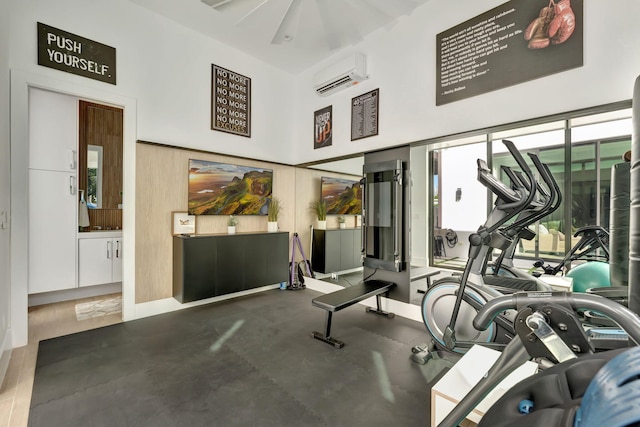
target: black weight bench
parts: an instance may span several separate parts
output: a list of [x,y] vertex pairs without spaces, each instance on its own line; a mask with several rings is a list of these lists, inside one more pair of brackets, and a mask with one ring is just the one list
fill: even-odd
[[397,284],[396,283],[378,280],[369,280],[350,287],[317,297],[312,300],[312,305],[326,310],[325,333],[323,334],[317,331],[312,332],[313,337],[339,348],[343,347],[344,343],[331,337],[331,324],[333,312],[338,311],[350,306],[375,295],[377,302],[377,309],[366,307],[366,311],[376,314],[383,315],[393,319],[396,314],[383,311],[381,307],[381,295],[386,293]]

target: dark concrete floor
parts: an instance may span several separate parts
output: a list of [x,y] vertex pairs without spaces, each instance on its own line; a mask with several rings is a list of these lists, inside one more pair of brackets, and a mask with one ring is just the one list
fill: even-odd
[[40,342],[29,420],[29,426],[385,426],[424,426],[429,424],[429,392],[435,374],[430,367],[410,362],[411,347],[428,339],[423,324],[398,317],[391,319],[366,313],[362,306],[356,305],[335,314],[331,334],[347,344],[340,350],[310,337],[310,332],[323,329],[325,311],[311,306],[311,299],[320,293],[307,289],[298,291],[275,290],[44,341]]

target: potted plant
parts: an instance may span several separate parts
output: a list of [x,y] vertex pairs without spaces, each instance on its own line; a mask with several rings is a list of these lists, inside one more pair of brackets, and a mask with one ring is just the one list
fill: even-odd
[[227,221],[227,226],[228,234],[235,234],[236,232],[236,227],[238,224],[238,219],[232,215],[230,215]]
[[317,228],[322,230],[326,229],[326,201],[323,199],[319,199],[311,202],[310,207],[311,211],[316,215],[318,222],[318,226]]
[[280,200],[276,197],[272,197],[268,205],[267,215],[268,219],[268,232],[278,232],[278,222],[277,224],[279,214],[282,207]]
[[337,219],[339,226],[340,229],[345,229],[346,227],[346,220],[345,216],[341,215],[340,214],[337,218]]

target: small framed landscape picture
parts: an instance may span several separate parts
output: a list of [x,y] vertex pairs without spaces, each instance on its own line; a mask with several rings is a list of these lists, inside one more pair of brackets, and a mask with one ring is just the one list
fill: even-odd
[[184,234],[195,234],[196,215],[190,215],[186,212],[173,212],[173,235]]

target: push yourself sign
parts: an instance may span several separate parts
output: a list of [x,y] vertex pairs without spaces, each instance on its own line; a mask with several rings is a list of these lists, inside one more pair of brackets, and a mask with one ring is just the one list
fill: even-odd
[[38,22],[38,64],[47,67],[116,85],[116,52],[115,48],[85,38]]

